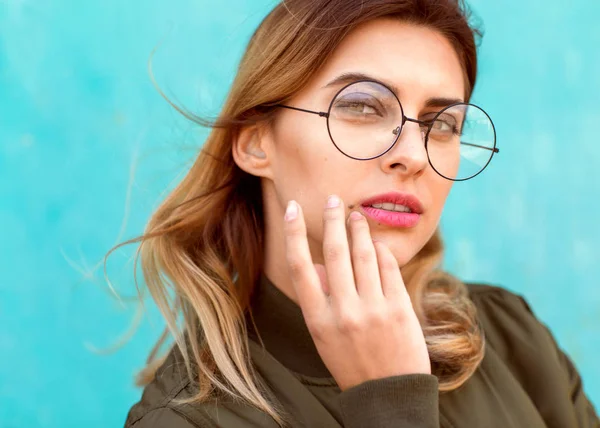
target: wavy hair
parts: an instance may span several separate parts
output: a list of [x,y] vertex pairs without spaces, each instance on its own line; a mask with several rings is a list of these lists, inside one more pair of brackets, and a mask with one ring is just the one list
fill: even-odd
[[[363,22],[384,17],[431,28],[446,37],[455,49],[463,67],[466,91],[465,99],[469,100],[476,81],[478,40],[483,34],[469,22],[471,14],[462,0],[287,0],[274,7],[253,34],[238,67],[237,74],[221,111],[215,120],[204,119],[166,100],[188,119],[212,130],[186,176],[153,213],[142,235],[122,243],[110,250],[105,258],[122,245],[137,243],[136,266],[139,259],[147,288],[166,321],[166,327],[151,353],[146,366],[137,376],[137,385],[149,384],[165,357],[157,354],[167,338],[173,339],[183,355],[188,374],[198,388],[197,394],[184,402],[205,402],[217,393],[225,393],[265,412],[281,425],[285,422],[279,408],[263,394],[261,381],[250,364],[245,313],[262,269],[264,224],[260,179],[241,170],[233,160],[232,141],[243,127],[271,121],[276,113],[272,105],[291,97],[303,87],[332,53],[347,33]],[[456,389],[470,377],[484,356],[484,336],[466,287],[459,279],[441,270],[443,243],[438,229],[416,256],[400,269],[424,332],[434,375],[439,378],[440,392]]]

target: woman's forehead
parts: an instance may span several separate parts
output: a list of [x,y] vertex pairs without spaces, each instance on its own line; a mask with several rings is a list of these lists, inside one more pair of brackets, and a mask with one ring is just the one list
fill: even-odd
[[330,84],[342,75],[357,73],[373,77],[397,91],[398,97],[421,97],[425,98],[436,97],[459,98],[464,96],[465,86],[464,72],[457,53],[449,40],[435,30],[425,27],[388,19],[375,20],[362,24],[349,33],[336,49],[309,86],[314,90],[332,95],[346,83],[340,79],[339,84]]

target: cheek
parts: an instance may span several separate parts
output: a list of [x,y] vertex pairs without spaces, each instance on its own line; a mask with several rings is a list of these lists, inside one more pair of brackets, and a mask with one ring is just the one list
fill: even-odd
[[275,166],[282,173],[296,171],[300,171],[304,173],[314,173],[322,169],[323,165],[323,160],[328,136],[326,130],[325,123],[320,123],[319,118],[306,113],[293,111],[286,114],[277,125],[273,136],[275,143],[276,154],[274,158]]
[[438,174],[433,171],[427,186],[428,187],[431,199],[431,210],[432,214],[439,217],[453,184],[453,182],[444,178],[439,176]]
[[427,180],[428,186],[429,202],[427,211],[419,225],[410,233],[402,233],[386,242],[401,267],[407,264],[429,241],[436,231],[446,199],[451,189],[452,182],[442,179],[444,182],[439,181],[436,177],[432,177],[432,180]]
[[340,153],[332,143],[327,130],[325,119],[301,112],[291,112],[278,125],[274,134],[276,152],[273,166],[276,176],[276,185],[285,187],[282,191],[286,195],[295,195],[299,198],[304,194],[312,195],[306,202],[312,203],[318,198],[325,199],[332,190],[345,194],[345,190],[360,175],[359,166],[356,162]]

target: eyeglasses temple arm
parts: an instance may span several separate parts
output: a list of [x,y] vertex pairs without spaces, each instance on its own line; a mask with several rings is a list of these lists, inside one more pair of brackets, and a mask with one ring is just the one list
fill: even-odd
[[462,142],[460,143],[466,145],[476,147],[493,151],[495,153],[499,153],[499,149],[497,148],[491,148],[483,146],[470,143]]
[[320,112],[308,110],[300,108],[290,106],[279,104],[275,104],[274,106],[278,107],[282,107],[295,110],[319,115],[321,117],[328,117],[328,113],[324,112]]

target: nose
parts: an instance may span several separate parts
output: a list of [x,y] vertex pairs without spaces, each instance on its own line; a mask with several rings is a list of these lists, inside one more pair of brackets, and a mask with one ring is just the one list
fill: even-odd
[[399,124],[395,131],[400,133],[393,147],[381,157],[382,167],[391,172],[400,172],[404,175],[408,176],[420,174],[425,170],[428,164],[428,158],[425,146],[425,135],[428,129],[408,118],[401,127]]

